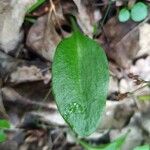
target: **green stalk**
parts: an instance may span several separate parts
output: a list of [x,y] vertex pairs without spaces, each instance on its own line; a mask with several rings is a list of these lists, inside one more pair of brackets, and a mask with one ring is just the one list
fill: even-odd
[[79,27],[78,26],[74,17],[72,15],[70,18],[71,23],[71,27],[72,27],[74,33],[79,33],[80,31]]

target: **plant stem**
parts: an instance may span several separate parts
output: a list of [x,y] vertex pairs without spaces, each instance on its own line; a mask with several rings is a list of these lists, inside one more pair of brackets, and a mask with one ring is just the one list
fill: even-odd
[[70,16],[71,26],[74,32],[75,33],[80,32],[80,31],[77,25],[75,18],[72,16]]

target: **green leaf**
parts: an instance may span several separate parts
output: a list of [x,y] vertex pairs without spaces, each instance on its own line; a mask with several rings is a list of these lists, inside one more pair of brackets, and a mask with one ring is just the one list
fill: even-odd
[[139,146],[133,149],[136,150],[150,150],[150,145],[146,144],[148,145]]
[[84,35],[79,31],[74,23],[73,24],[74,32],[71,37],[65,39],[61,41],[57,47],[52,68],[52,80],[53,90],[58,108],[61,114],[66,121],[75,132],[81,136],[86,136],[94,132],[99,123],[102,114],[105,106],[108,87],[109,77],[108,62],[104,51],[100,45],[93,40]]
[[85,149],[86,150],[120,150],[126,138],[127,134],[118,138],[114,141],[109,144],[97,146],[98,147],[93,147],[92,145],[88,144],[85,142],[81,141],[79,142]]
[[46,0],[37,0],[35,4],[34,4],[28,9],[27,13],[30,13],[37,9],[39,6],[43,4]]
[[0,130],[0,142],[2,142],[6,141],[7,137],[5,133],[3,132],[5,131]]
[[142,96],[138,96],[138,99],[141,101],[150,101],[150,95],[140,95]]
[[130,13],[128,9],[124,8],[120,10],[118,18],[120,22],[124,22],[128,21],[130,17]]
[[0,119],[0,129],[10,128],[10,124],[9,121],[8,121],[4,119]]
[[147,5],[141,2],[136,3],[132,8],[131,11],[131,17],[133,21],[138,22],[142,21],[143,20],[147,17],[148,13],[148,9]]

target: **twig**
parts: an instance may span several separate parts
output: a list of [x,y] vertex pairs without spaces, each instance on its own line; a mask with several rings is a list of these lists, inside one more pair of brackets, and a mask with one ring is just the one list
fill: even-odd
[[149,81],[148,83],[147,83],[144,85],[136,89],[131,92],[128,92],[128,94],[134,94],[140,90],[150,85]]

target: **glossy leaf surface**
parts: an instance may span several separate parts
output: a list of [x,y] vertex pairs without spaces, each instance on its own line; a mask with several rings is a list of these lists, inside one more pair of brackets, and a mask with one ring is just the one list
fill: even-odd
[[72,36],[61,41],[56,50],[56,51],[52,68],[52,78],[53,90],[58,108],[61,114],[66,121],[70,126],[78,135],[82,136],[86,136],[92,133],[97,127],[104,109],[106,100],[108,85],[109,78],[108,63],[106,58],[105,53],[101,47],[93,40],[84,35],[77,29],[72,35]]

